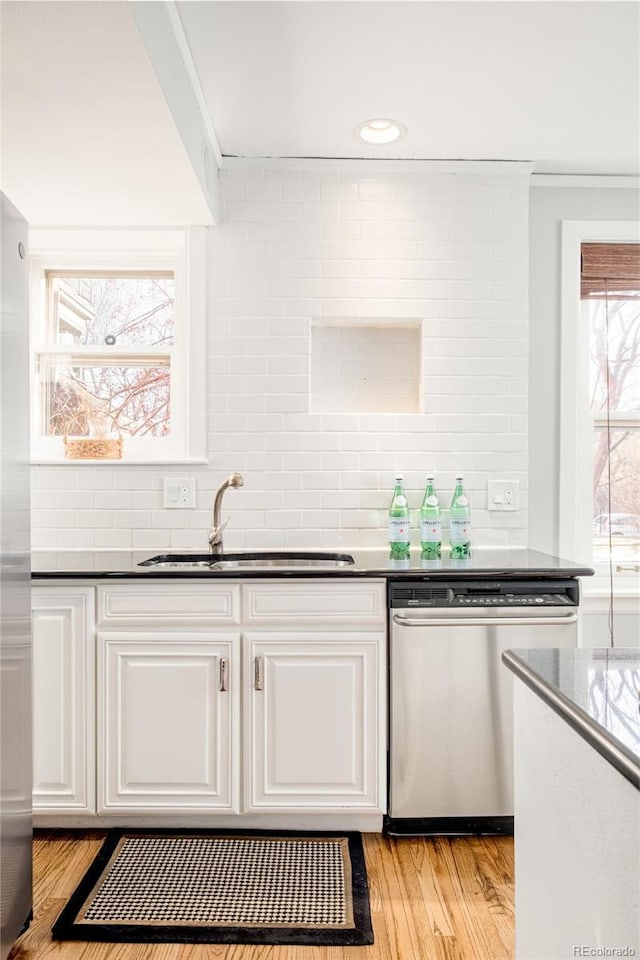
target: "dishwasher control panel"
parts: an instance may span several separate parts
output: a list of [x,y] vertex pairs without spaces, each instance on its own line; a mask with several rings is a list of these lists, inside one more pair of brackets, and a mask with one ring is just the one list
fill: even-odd
[[419,582],[391,581],[389,585],[389,606],[393,608],[405,608],[508,607],[578,606],[579,600],[579,584],[577,580],[565,579],[540,581],[532,580],[503,580],[499,581],[465,580]]
[[532,596],[526,596],[510,594],[503,596],[470,596],[454,597],[451,605],[487,605],[504,604],[531,605],[556,605],[569,602],[566,596],[554,594],[543,594]]

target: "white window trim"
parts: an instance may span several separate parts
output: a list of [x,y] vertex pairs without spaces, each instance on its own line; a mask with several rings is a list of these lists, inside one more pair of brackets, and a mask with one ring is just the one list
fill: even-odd
[[[640,221],[562,221],[561,304],[559,501],[559,551],[561,556],[574,556],[594,565],[596,576],[584,582],[585,593],[594,594],[609,593],[609,564],[593,564],[592,528],[592,422],[589,393],[589,332],[582,320],[580,293],[580,250],[582,242],[640,242]],[[632,564],[614,563],[615,592],[639,594],[640,576]]]
[[126,444],[122,460],[65,460],[59,440],[38,435],[36,404],[32,402],[31,457],[33,464],[51,464],[104,466],[164,463],[206,463],[206,315],[205,250],[206,232],[204,227],[190,227],[185,229],[75,229],[31,228],[30,235],[31,378],[31,397],[36,397],[35,349],[44,343],[43,328],[45,320],[45,271],[59,269],[171,269],[176,273],[176,323],[182,342],[176,351],[177,363],[172,368],[172,403],[176,421],[180,426],[170,438],[141,438],[136,441],[137,451],[127,457]]

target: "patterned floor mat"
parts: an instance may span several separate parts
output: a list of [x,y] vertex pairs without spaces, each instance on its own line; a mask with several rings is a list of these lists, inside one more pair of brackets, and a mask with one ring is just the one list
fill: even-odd
[[259,831],[163,831],[111,830],[103,846],[52,929],[53,939],[117,942],[203,942],[338,945],[369,944],[373,942],[362,840],[359,833],[308,834]]

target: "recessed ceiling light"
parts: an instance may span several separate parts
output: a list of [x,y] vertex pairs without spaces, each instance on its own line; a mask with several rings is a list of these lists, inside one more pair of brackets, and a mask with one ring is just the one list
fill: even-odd
[[353,132],[356,138],[371,144],[384,145],[395,141],[406,135],[407,129],[404,125],[396,121],[386,118],[376,118],[364,122],[358,125]]

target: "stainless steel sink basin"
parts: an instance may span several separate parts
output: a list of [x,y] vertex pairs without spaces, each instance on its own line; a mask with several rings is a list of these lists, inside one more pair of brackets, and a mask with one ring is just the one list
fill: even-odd
[[155,569],[186,570],[196,569],[211,570],[213,565],[209,560],[171,559],[160,559],[152,558],[137,565],[142,566],[149,566]]
[[327,569],[344,567],[354,565],[354,558],[350,555],[346,554],[315,552],[248,552],[246,553],[231,553],[219,555],[207,554],[166,554],[153,557],[141,562],[138,566],[151,567],[155,570],[191,571],[196,570],[209,571],[265,569]]
[[212,564],[213,569],[225,570],[232,569],[273,568],[314,568],[343,567],[353,565],[353,558],[348,556],[342,557],[309,558],[289,556],[283,556],[277,557],[273,556],[265,558],[221,559]]

